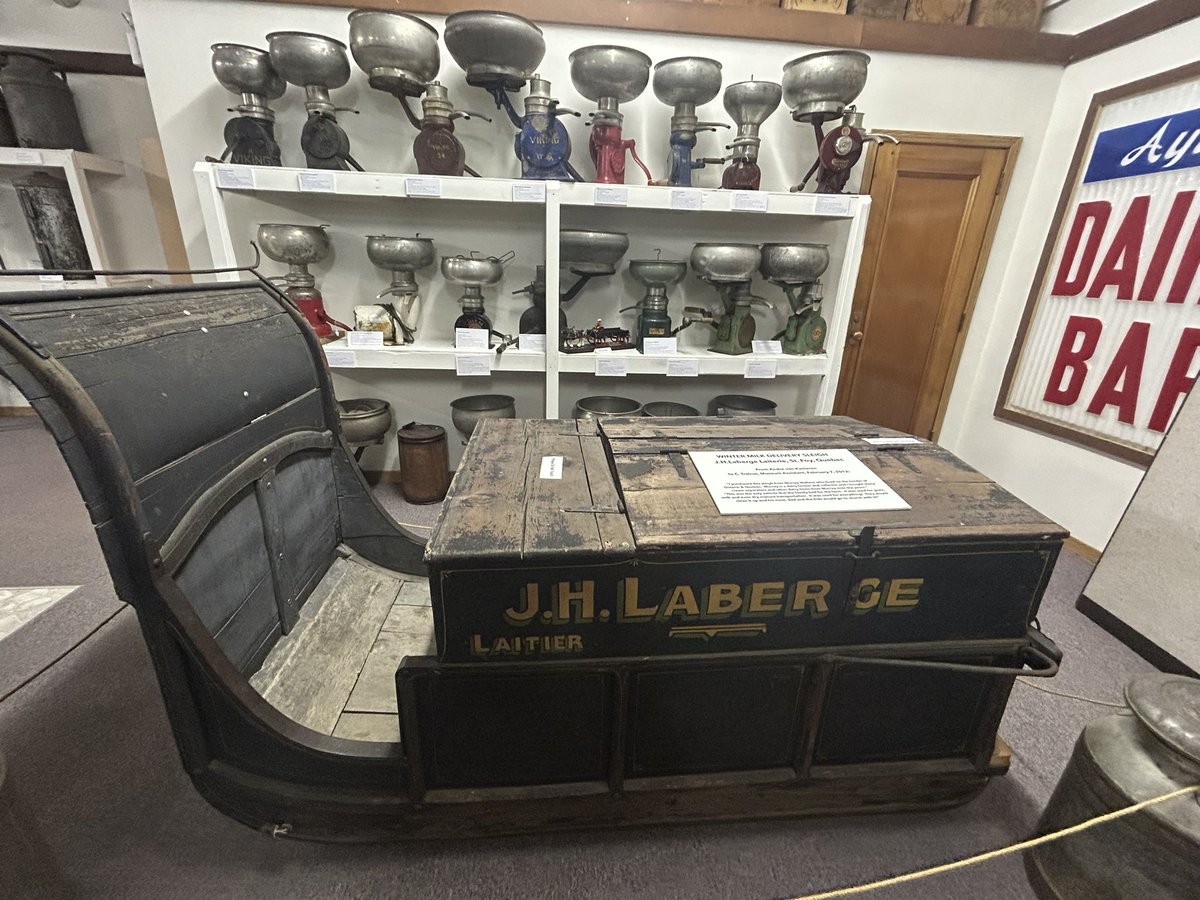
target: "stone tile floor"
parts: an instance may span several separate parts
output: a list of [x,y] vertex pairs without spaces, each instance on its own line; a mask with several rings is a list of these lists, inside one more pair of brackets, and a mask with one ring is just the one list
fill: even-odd
[[79,585],[63,585],[59,586],[15,587],[0,588],[0,640],[6,637],[76,589]]

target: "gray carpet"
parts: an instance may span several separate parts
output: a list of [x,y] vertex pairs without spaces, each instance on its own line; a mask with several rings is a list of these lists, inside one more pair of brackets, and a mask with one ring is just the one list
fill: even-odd
[[[1014,747],[1013,770],[967,806],[946,812],[535,836],[460,843],[342,846],[271,840],[225,818],[198,797],[181,768],[133,611],[121,609],[64,657],[0,701],[0,751],[7,756],[13,781],[67,882],[82,897],[450,897],[776,898],[882,877],[1007,844],[1028,836],[1082,725],[1105,710],[1017,685],[1001,732]],[[96,585],[98,554],[73,485],[40,485],[54,452],[43,432],[0,429],[0,501],[8,518],[13,490],[23,490],[19,526],[0,525],[0,572],[21,571],[21,583],[62,583],[69,566],[79,564],[77,584]],[[1127,676],[1150,667],[1072,609],[1091,567],[1068,553],[1059,561],[1040,621],[1066,652],[1063,671],[1051,687],[1116,701]],[[1019,860],[1014,857],[869,896],[896,898],[1031,898]],[[8,677],[10,644],[38,620],[0,644],[0,685]],[[9,540],[24,526],[37,538]],[[95,623],[90,619],[72,632],[76,639]]]

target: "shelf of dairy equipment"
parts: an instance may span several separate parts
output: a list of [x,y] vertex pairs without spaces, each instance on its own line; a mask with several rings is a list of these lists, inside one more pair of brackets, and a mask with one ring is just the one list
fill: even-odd
[[351,347],[346,337],[325,343],[324,348],[327,361],[331,369],[385,369],[444,370],[459,373],[462,377],[485,376],[493,372],[529,372],[544,373],[546,364],[546,353],[541,351],[508,347],[503,352],[455,349],[453,340],[423,340],[409,345],[374,347]]
[[863,198],[851,195],[802,193],[756,190],[734,190],[630,184],[626,185],[563,182],[550,185],[550,191],[557,194],[558,202],[564,206],[600,207],[651,210],[669,210],[682,213],[693,212],[728,213],[738,215],[770,214],[831,219],[853,218],[860,210]]
[[592,375],[605,378],[644,374],[661,375],[669,378],[711,375],[741,376],[749,381],[785,376],[828,376],[831,367],[828,354],[792,355],[777,353],[755,353],[736,355],[725,355],[702,349],[681,347],[674,352],[661,355],[644,354],[634,350],[581,354],[559,353],[558,358],[559,372]]
[[201,190],[334,195],[352,197],[404,198],[474,202],[494,202],[524,204],[545,204],[547,182],[514,179],[438,176],[411,173],[369,172],[245,165],[200,162],[195,165],[194,173]]
[[91,153],[68,149],[50,149],[15,147],[0,147],[0,166],[23,168],[44,168],[71,169],[116,176],[125,175],[125,167],[123,163],[105,158]]
[[605,184],[373,172],[343,171],[225,164],[202,162],[195,165],[196,178],[203,190],[327,195],[353,197],[404,198],[487,203],[546,204],[548,196],[555,194],[562,205],[740,214],[770,214],[835,219],[851,218],[858,212],[862,198],[850,195],[750,190],[744,191],[659,185]]

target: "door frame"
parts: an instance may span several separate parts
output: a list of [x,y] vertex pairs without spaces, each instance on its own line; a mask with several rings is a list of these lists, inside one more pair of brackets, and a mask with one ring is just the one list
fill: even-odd
[[[1004,207],[1023,138],[1011,136],[895,130],[880,128],[877,132],[895,137],[902,143],[929,145],[941,144],[1003,150],[1006,154],[996,194],[985,229],[978,259],[970,283],[962,318],[959,324],[951,357],[932,429],[932,441],[937,441],[955,381],[967,333],[973,317],[982,280],[991,257],[995,233]],[[868,152],[858,193],[862,195],[870,195],[875,169],[877,145],[873,143]],[[872,235],[869,220],[862,258],[870,256],[877,265],[881,230]],[[865,280],[860,269],[858,283],[861,287],[872,282],[874,277]],[[875,210],[874,221],[880,221],[879,216],[886,217],[887,210]],[[839,375],[839,388],[848,383]]]

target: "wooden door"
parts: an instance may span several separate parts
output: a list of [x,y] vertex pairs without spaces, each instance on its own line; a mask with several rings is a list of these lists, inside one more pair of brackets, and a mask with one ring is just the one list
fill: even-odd
[[872,195],[873,206],[849,324],[834,412],[933,439],[939,427],[969,317],[1020,138],[892,132],[901,143],[878,145],[864,178],[863,192]]

